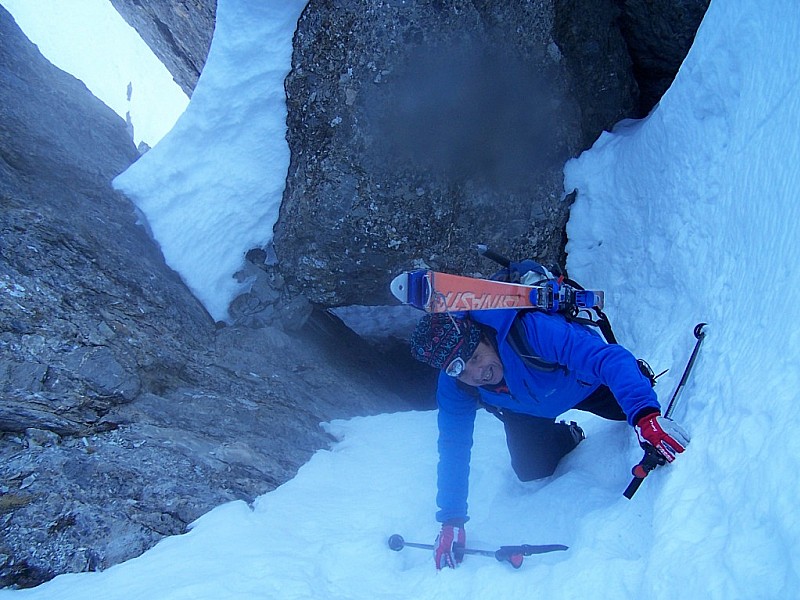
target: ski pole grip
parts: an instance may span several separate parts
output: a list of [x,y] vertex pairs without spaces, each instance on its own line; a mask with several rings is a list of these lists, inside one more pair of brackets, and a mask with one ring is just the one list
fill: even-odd
[[631,499],[647,475],[657,467],[665,464],[666,460],[653,446],[645,442],[641,442],[641,446],[644,451],[644,455],[641,461],[632,468],[633,479],[626,489],[623,494],[626,498]]
[[506,268],[510,267],[510,260],[499,254],[489,249],[488,245],[482,244],[477,244],[476,249],[478,253],[487,258],[493,261]]

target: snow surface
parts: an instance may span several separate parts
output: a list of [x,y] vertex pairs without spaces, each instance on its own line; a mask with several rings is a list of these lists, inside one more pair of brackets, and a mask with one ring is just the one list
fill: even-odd
[[[169,131],[188,104],[189,100],[163,64],[159,61],[134,29],[127,24],[108,0],[0,0],[1,4],[10,12],[28,38],[37,45],[40,51],[50,62],[84,82],[91,92],[124,119],[129,112],[136,145],[143,141],[152,147]],[[128,87],[130,83],[132,94],[128,100]]]
[[194,91],[190,105],[169,134],[155,147],[114,180],[114,186],[124,192],[143,212],[168,264],[175,270],[216,321],[228,321],[228,306],[236,296],[249,290],[249,282],[235,280],[234,275],[243,268],[246,251],[270,241],[278,214],[289,163],[289,150],[286,141],[286,109],[283,83],[291,65],[291,40],[306,0],[283,0],[279,2],[262,2],[255,0],[218,0],[215,33],[205,66]]
[[[343,599],[630,598],[665,599],[787,599],[800,597],[800,519],[797,511],[799,436],[795,435],[800,329],[791,309],[800,284],[797,188],[800,159],[800,66],[797,61],[800,15],[795,0],[756,3],[745,0],[714,0],[676,81],[648,119],[622,125],[565,168],[565,188],[580,190],[568,228],[570,273],[588,286],[607,290],[608,311],[619,338],[658,370],[673,367],[656,388],[663,400],[673,390],[693,343],[692,328],[698,321],[709,321],[707,340],[675,416],[693,433],[692,446],[672,465],[653,472],[630,502],[621,495],[641,454],[630,427],[572,411],[588,438],[563,461],[555,475],[541,482],[518,483],[510,468],[500,423],[484,412],[478,416],[472,466],[468,545],[482,549],[517,543],[565,543],[569,551],[526,558],[520,571],[486,557],[468,557],[459,569],[436,572],[429,552],[410,548],[392,553],[385,541],[395,532],[412,541],[431,543],[438,529],[435,520],[436,413],[410,412],[333,422],[325,426],[340,441],[315,455],[293,479],[249,506],[243,502],[228,503],[201,517],[187,534],[166,539],[144,555],[100,573],[65,575],[32,590],[0,591],[0,599],[103,600]],[[209,159],[197,169],[217,169]],[[260,152],[260,143],[238,151]]]

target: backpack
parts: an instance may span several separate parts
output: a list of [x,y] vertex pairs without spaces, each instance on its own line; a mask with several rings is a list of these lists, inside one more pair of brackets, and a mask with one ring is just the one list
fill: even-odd
[[[493,260],[502,259],[503,268],[489,278],[493,280],[526,285],[544,285],[550,282],[555,282],[560,286],[568,286],[576,290],[584,291],[583,287],[573,280],[563,276],[557,266],[550,270],[532,259],[527,259],[517,262],[491,256]],[[618,343],[607,317],[600,308],[579,308],[575,306],[569,306],[556,311],[569,320],[598,328],[606,341],[610,343]],[[525,336],[518,332],[515,337],[525,340]],[[535,308],[520,311],[521,313],[527,310],[539,310]]]
[[[510,328],[506,341],[512,349],[528,367],[548,372],[560,370],[568,371],[566,367],[557,363],[549,362],[536,355],[530,346],[520,316],[526,312],[539,309],[520,309]],[[552,272],[533,260],[528,259],[518,262],[509,262],[508,266],[491,277],[496,280],[527,285],[538,285],[556,276]],[[618,343],[607,317],[599,308],[577,310],[573,307],[572,311],[560,312],[569,320],[598,328],[607,342],[613,344]],[[636,361],[640,371],[649,379],[651,386],[655,386],[657,377],[651,367],[645,360],[637,358]],[[584,289],[579,284],[570,279],[559,277],[562,282],[577,289]],[[579,315],[584,311],[590,315],[583,317]],[[553,271],[560,272],[555,267]]]

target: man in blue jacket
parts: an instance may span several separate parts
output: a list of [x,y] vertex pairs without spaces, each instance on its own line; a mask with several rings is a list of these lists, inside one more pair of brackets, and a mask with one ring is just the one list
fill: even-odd
[[634,356],[619,344],[608,344],[589,327],[540,311],[488,310],[463,313],[425,315],[419,322],[411,340],[413,356],[422,362],[441,370],[437,392],[439,441],[437,520],[443,524],[435,545],[436,568],[455,567],[462,557],[456,550],[465,544],[464,524],[468,520],[467,507],[469,464],[476,410],[482,405],[503,420],[512,466],[519,479],[528,481],[552,475],[560,459],[576,447],[585,436],[576,423],[555,422],[556,417],[572,408],[591,412],[605,418],[628,422],[642,439],[653,445],[670,462],[688,445],[688,435],[672,421],[661,416],[660,406],[650,379],[642,373]]

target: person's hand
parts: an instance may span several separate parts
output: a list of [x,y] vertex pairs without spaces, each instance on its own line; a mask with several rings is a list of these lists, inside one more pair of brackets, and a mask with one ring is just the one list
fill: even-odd
[[448,524],[444,524],[434,544],[434,557],[437,571],[445,567],[454,568],[462,562],[464,553],[465,543],[465,532],[463,526]]
[[656,411],[640,418],[635,426],[639,437],[653,446],[669,462],[674,461],[676,453],[683,453],[690,440],[688,434],[676,423],[668,418],[661,416],[660,412]]

